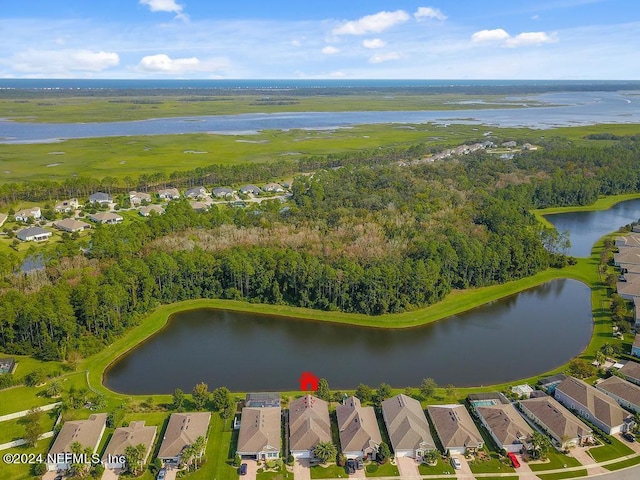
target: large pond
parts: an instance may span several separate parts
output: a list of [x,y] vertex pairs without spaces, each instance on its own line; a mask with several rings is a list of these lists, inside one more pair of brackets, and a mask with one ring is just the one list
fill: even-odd
[[165,328],[115,362],[105,375],[104,384],[115,391],[131,394],[169,393],[178,387],[190,392],[196,383],[204,381],[212,388],[223,385],[235,391],[297,390],[300,372],[309,371],[326,378],[333,389],[355,388],[361,382],[375,386],[384,381],[395,387],[418,386],[424,377],[432,377],[440,385],[470,386],[512,381],[544,372],[563,364],[586,348],[592,335],[590,288],[575,280],[555,280],[548,283],[453,317],[421,327],[394,330],[357,327],[287,318],[209,309],[186,311],[173,316]]
[[546,219],[554,225],[557,230],[561,232],[568,231],[571,243],[570,255],[578,257],[588,257],[595,242],[603,236],[633,222],[637,222],[640,217],[640,198],[619,203],[607,210],[575,212],[547,215]]

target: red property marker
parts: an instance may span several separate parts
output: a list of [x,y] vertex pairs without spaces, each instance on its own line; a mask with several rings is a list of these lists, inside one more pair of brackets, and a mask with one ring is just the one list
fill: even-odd
[[318,388],[319,378],[311,372],[303,372],[299,378],[300,388],[301,391],[316,391]]

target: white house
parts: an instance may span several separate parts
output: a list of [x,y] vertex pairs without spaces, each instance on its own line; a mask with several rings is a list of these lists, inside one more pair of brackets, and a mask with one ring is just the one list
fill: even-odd
[[596,388],[612,398],[621,406],[636,413],[640,413],[640,386],[636,385],[616,376],[612,376],[596,384]]
[[38,242],[48,240],[52,235],[52,233],[42,228],[38,227],[30,227],[18,231],[16,235],[19,240],[27,242],[30,241],[34,241]]
[[14,216],[16,221],[27,222],[30,217],[34,220],[39,220],[42,216],[40,207],[32,207],[30,208],[22,209],[16,212]]
[[242,410],[242,416],[237,447],[237,454],[242,457],[253,458],[260,460],[274,459],[279,458],[281,446],[281,411],[280,407],[244,407]]

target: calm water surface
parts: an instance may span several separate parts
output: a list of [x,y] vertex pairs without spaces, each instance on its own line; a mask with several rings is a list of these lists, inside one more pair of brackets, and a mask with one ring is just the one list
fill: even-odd
[[635,199],[622,202],[617,204],[608,210],[576,212],[549,215],[545,218],[554,225],[559,232],[569,231],[571,246],[570,255],[578,257],[588,257],[595,242],[603,236],[633,222],[637,222],[640,217],[640,199]]
[[571,280],[557,280],[427,326],[396,330],[364,328],[278,317],[208,309],[195,310],[176,314],[165,328],[115,363],[105,374],[105,385],[115,391],[132,394],[171,393],[177,387],[189,392],[196,383],[204,381],[212,388],[222,385],[236,391],[297,390],[300,372],[309,371],[326,378],[333,389],[355,388],[361,382],[375,386],[385,381],[396,388],[419,384],[424,377],[433,377],[438,384],[462,386],[490,384],[515,380],[550,370],[577,355],[587,346],[592,334],[590,291],[584,284]]

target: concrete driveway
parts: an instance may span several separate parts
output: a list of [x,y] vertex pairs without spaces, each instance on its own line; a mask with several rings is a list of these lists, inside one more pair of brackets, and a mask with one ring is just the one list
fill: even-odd
[[247,480],[256,480],[257,472],[258,468],[257,461],[253,459],[242,459],[242,463],[247,463],[247,472],[245,476],[240,476],[238,475],[240,479]]
[[419,478],[420,474],[418,468],[418,464],[414,458],[408,457],[396,457],[396,462],[400,475],[403,479],[406,478]]
[[521,466],[517,468],[516,471],[518,474],[520,480],[538,480],[539,477],[536,476],[531,469],[528,463],[524,462],[523,458],[521,454],[515,454]]
[[311,474],[310,468],[309,459],[305,459],[297,458],[294,462],[293,468],[294,480],[311,480],[310,472]]
[[120,470],[116,470],[110,469],[106,468],[108,469],[105,469],[101,478],[103,480],[117,480]]
[[48,471],[42,476],[42,480],[54,480],[56,476],[61,475],[55,470],[51,470],[53,471]]
[[467,480],[473,479],[473,473],[465,457],[461,455],[452,455],[460,461],[462,469],[455,470],[455,474],[457,478],[463,478]]

